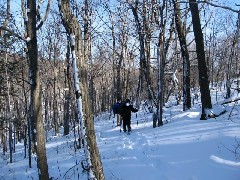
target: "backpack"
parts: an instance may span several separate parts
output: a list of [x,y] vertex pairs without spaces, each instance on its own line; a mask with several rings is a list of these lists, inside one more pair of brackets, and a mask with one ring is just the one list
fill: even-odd
[[116,102],[118,103],[113,104],[112,109],[114,114],[120,114],[121,112],[122,106],[123,108],[123,103],[122,103]]

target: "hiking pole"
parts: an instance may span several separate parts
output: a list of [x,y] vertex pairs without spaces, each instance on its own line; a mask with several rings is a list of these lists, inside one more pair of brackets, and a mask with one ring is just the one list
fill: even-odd
[[122,132],[121,127],[122,122],[122,118],[120,117],[119,117],[120,121],[119,119],[120,123],[119,125],[120,129],[120,134]]

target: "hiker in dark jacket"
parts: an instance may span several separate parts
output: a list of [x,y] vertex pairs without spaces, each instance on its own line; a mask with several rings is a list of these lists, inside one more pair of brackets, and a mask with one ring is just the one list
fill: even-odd
[[116,103],[112,106],[113,113],[114,115],[114,119],[116,114],[117,116],[117,126],[121,126],[122,122],[122,120],[120,116],[121,107],[125,104],[121,101],[121,98],[118,98]]
[[114,104],[113,104],[112,108],[114,116],[114,118],[116,114],[120,114],[120,110],[123,103],[120,101],[122,101],[121,98],[118,98],[116,103]]
[[120,114],[122,118],[123,122],[123,131],[126,132],[126,126],[128,130],[129,133],[131,130],[131,112],[138,112],[138,109],[134,108],[133,107],[130,103],[130,100],[128,99],[126,99],[125,103],[122,105]]

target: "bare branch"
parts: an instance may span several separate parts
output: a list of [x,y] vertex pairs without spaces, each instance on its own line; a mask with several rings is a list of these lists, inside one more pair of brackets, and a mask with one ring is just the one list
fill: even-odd
[[51,0],[48,0],[48,3],[45,15],[43,19],[42,19],[40,23],[37,27],[36,29],[39,30],[42,26],[43,24],[46,20],[48,16],[50,10]]
[[19,39],[27,42],[29,40],[27,39],[26,39],[23,37],[19,35],[13,31],[7,28],[8,27],[0,26],[0,30],[2,31],[6,31],[10,33],[11,35],[16,37],[19,38]]
[[26,22],[26,18],[25,20],[26,16],[26,13],[25,4],[24,0],[21,0],[21,6],[24,20],[24,22]]
[[219,7],[224,9],[229,10],[233,12],[239,13],[239,10],[236,10],[232,8],[225,6],[215,4],[205,0],[203,1],[197,1],[200,3],[206,3],[214,7]]
[[[214,7],[218,7],[224,9],[229,10],[236,13],[240,13],[240,11],[238,10],[236,10],[230,7],[226,6],[218,5],[210,2],[206,0],[202,1],[198,1],[195,3],[205,3],[210,5]],[[179,2],[182,3],[188,3],[190,2],[184,1]],[[236,6],[238,6],[237,3]]]
[[240,100],[240,98],[236,98],[236,99],[226,101],[222,103],[222,105],[230,103],[236,102]]

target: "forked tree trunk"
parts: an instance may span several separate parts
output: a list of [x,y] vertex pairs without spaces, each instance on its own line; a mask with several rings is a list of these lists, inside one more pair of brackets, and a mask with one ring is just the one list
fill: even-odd
[[[142,88],[144,77],[146,82],[146,87],[148,95],[148,97],[150,101],[155,99],[154,98],[153,91],[151,81],[150,66],[151,65],[147,64],[145,52],[145,46],[144,39],[145,39],[144,35],[144,31],[143,26],[140,21],[138,13],[138,1],[135,1],[135,5],[133,7],[133,4],[130,4],[130,7],[134,16],[135,21],[137,30],[140,47],[140,58],[139,79],[138,84],[137,95],[136,99],[137,99],[136,105],[139,106],[140,96],[142,92]],[[157,105],[155,101],[155,106],[157,106]]]

